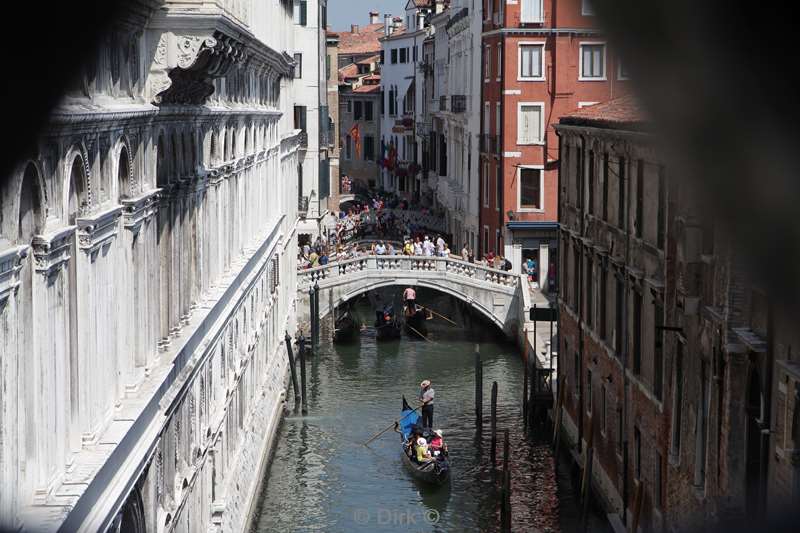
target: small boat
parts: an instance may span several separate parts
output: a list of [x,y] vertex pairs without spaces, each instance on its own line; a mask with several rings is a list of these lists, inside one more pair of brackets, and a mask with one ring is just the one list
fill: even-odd
[[352,311],[348,308],[335,319],[334,328],[334,343],[352,342],[358,339],[361,325],[359,320],[353,315]]
[[374,325],[376,332],[376,340],[381,341],[399,339],[401,335],[401,325],[394,311],[392,306],[387,306],[381,311],[376,311],[376,319]]
[[413,477],[418,480],[427,483],[435,485],[442,485],[449,479],[450,469],[448,460],[446,456],[441,456],[429,462],[424,463],[420,463],[408,455],[404,443],[407,442],[412,432],[412,428],[419,423],[420,414],[411,408],[403,396],[401,416],[398,426],[402,436],[401,449],[402,461]]
[[408,305],[404,306],[404,316],[407,332],[416,336],[424,336],[427,332],[426,323],[431,317],[430,312],[425,308],[417,304],[413,304],[413,308]]

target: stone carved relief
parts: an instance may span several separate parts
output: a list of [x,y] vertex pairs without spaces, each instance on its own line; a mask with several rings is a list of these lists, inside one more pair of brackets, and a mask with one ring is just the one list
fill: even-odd
[[[214,92],[213,80],[225,76],[232,66],[246,59],[244,45],[238,41],[219,32],[215,32],[213,36],[176,36],[169,34],[162,35],[156,50],[154,62],[153,100],[155,104],[200,105]],[[170,65],[169,48],[174,46],[176,61],[174,65]]]

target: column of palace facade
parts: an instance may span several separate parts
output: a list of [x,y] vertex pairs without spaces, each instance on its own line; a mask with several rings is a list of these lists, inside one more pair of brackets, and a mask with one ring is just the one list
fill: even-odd
[[243,529],[258,486],[258,479],[280,415],[287,366],[283,336],[295,329],[297,189],[301,147],[292,123],[293,77],[291,0],[130,0],[124,17],[118,20],[55,112],[34,153],[26,154],[16,171],[0,183],[0,527],[42,530],[202,531]]

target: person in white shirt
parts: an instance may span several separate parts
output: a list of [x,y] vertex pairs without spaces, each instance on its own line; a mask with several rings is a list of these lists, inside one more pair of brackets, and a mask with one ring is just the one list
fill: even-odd
[[386,253],[386,249],[382,241],[379,241],[379,242],[375,248],[375,253],[378,255],[383,255]]
[[439,235],[436,240],[436,245],[437,251],[441,254],[445,247],[445,242],[441,236]]
[[433,256],[434,254],[434,246],[427,236],[426,235],[423,245],[424,254],[427,256]]
[[417,239],[414,243],[414,255],[420,256],[423,255],[423,247],[419,240]]

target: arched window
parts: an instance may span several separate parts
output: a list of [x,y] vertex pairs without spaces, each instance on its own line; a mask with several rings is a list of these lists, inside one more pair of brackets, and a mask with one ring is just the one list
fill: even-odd
[[88,208],[88,201],[86,181],[86,176],[83,159],[81,155],[76,155],[73,160],[70,172],[67,220],[68,224],[74,224],[76,219]]
[[18,227],[17,243],[30,243],[34,235],[41,233],[43,228],[43,212],[39,184],[39,172],[32,162],[26,166],[23,177],[20,195],[20,200],[18,220]]
[[177,178],[182,174],[181,155],[182,153],[180,139],[177,132],[173,132],[172,139],[172,146],[171,146],[173,157],[173,163],[172,174]]
[[223,129],[221,134],[223,138],[223,152],[222,156],[224,161],[229,161],[229,145],[230,147],[229,138],[229,132],[227,129]]
[[209,162],[210,162],[209,166],[213,166],[213,164],[216,160],[218,155],[217,152],[218,149],[217,144],[217,132],[212,130],[210,137]]
[[117,175],[119,188],[119,195],[120,199],[128,198],[134,195],[131,186],[130,159],[127,146],[123,144],[121,148],[118,163],[118,171]]
[[159,137],[157,144],[157,152],[156,156],[157,160],[157,164],[156,173],[158,186],[165,186],[168,182],[168,174],[166,160],[166,147],[163,132]]

